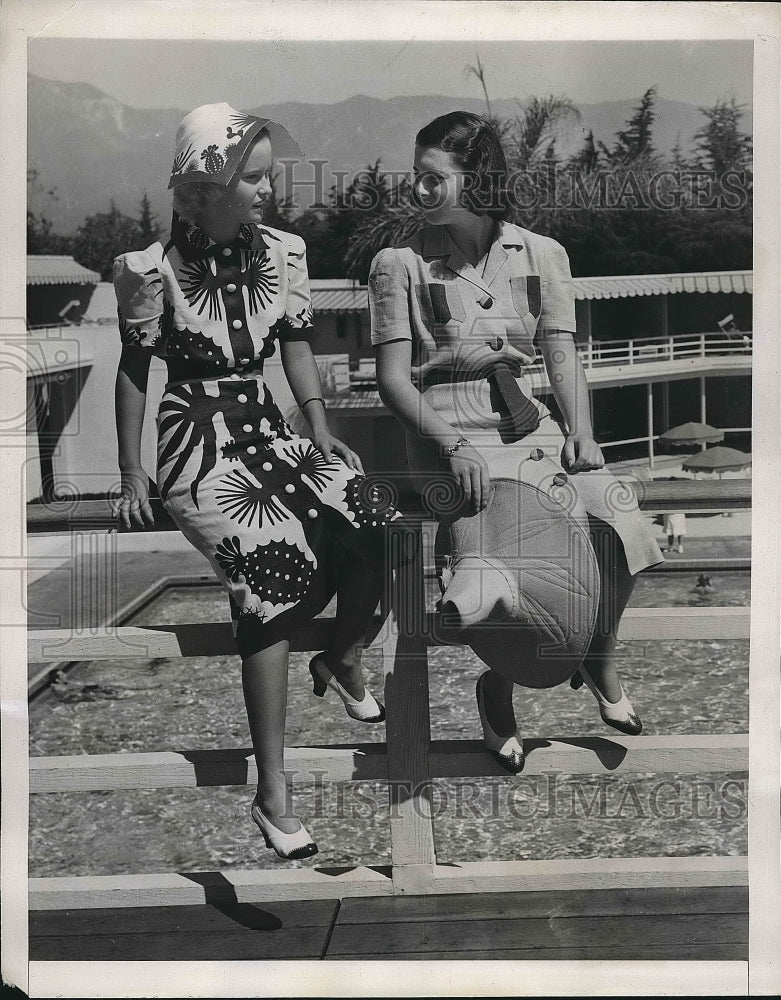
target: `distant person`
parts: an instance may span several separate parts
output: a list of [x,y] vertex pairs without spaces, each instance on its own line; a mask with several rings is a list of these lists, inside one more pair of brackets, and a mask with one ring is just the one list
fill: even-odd
[[[151,355],[165,358],[169,376],[157,417],[157,480],[161,501],[186,538],[207,557],[229,597],[236,647],[242,659],[243,690],[258,772],[258,789],[250,811],[266,842],[283,859],[300,859],[317,853],[317,846],[292,810],[283,761],[290,632],[319,613],[336,592],[339,601],[330,646],[309,663],[316,695],[335,690],[353,719],[380,723],[385,711],[365,687],[360,667],[365,630],[379,600],[383,583],[386,525],[401,515],[370,503],[359,457],[329,432],[316,363],[311,352],[312,314],[304,240],[261,224],[272,192],[269,178],[275,144],[295,145],[281,125],[221,104],[201,106],[186,116],[179,127],[169,188],[173,189],[174,217],[169,240],[117,257],[114,272],[122,350],[116,382],[116,414],[122,492],[114,511],[126,527],[153,527],[146,472],[141,468],[140,442]],[[283,418],[263,380],[263,363],[278,347],[291,390],[311,429],[311,440],[297,436]]]
[[678,512],[670,512],[665,514],[663,530],[667,536],[667,551],[671,552],[676,551],[680,554],[684,553],[683,539],[686,534],[686,516],[684,512],[676,511]]
[[[573,285],[565,249],[553,240],[511,224],[504,151],[493,127],[478,115],[457,111],[432,120],[415,136],[413,196],[427,218],[424,228],[403,246],[382,250],[374,259],[368,281],[373,343],[376,347],[378,385],[383,401],[406,429],[409,466],[421,490],[436,477],[449,476],[462,492],[472,517],[487,507],[494,479],[505,478],[554,492],[587,530],[592,526],[602,582],[597,629],[574,687],[584,680],[596,698],[603,721],[627,734],[639,734],[642,725],[619,679],[613,657],[617,628],[639,571],[662,560],[661,552],[631,493],[605,469],[603,455],[593,436],[587,385],[572,337],[576,329]],[[511,772],[523,768],[524,752],[513,710],[513,682],[493,668],[478,678],[477,699],[486,744]],[[528,370],[540,345],[553,393],[567,424],[561,427],[533,393]]]

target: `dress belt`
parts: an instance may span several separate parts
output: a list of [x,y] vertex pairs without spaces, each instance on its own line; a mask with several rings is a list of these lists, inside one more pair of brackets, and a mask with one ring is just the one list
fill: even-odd
[[472,379],[465,378],[453,379],[441,371],[430,372],[424,379],[421,390],[437,384],[454,384],[485,379],[490,388],[490,399],[492,410],[500,416],[498,430],[503,443],[515,443],[538,428],[540,421],[539,411],[518,385],[513,368],[510,364],[501,362],[491,366],[490,370]]
[[191,364],[175,358],[171,359],[166,358],[167,372],[167,384],[200,381],[208,381],[216,379],[226,379],[232,375],[249,376],[263,375],[263,368],[254,364],[249,366],[230,369],[207,369],[202,365]]

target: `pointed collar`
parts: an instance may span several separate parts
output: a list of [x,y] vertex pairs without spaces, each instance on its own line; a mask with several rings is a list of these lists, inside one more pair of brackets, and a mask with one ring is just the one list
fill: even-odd
[[422,232],[421,251],[424,258],[443,258],[445,266],[473,285],[485,295],[492,296],[490,286],[503,269],[508,257],[507,248],[522,249],[524,245],[520,230],[509,223],[500,222],[497,235],[489,250],[489,255],[484,275],[480,275],[473,265],[467,260],[460,248],[453,239],[446,225],[434,225],[425,227]]
[[183,219],[174,211],[171,226],[171,237],[168,245],[176,248],[183,260],[192,260],[213,256],[225,246],[236,247],[247,250],[268,248],[263,236],[262,227],[246,223],[242,224],[236,237],[228,244],[217,244],[196,224]]
[[[427,257],[446,257],[459,250],[446,225],[428,225],[422,231],[422,256]],[[499,230],[496,241],[504,247],[514,247],[523,248],[524,242],[519,228],[505,221],[500,221]]]

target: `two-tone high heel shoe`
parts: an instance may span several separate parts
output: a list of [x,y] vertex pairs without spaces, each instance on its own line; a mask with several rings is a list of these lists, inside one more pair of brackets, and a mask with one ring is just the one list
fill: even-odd
[[314,657],[309,664],[309,669],[313,682],[313,691],[316,696],[323,697],[327,688],[331,688],[341,699],[349,716],[355,720],[368,723],[376,723],[385,720],[385,710],[383,705],[375,699],[367,689],[362,700],[353,698],[349,693],[338,681],[328,667],[321,652]]
[[267,848],[273,849],[282,860],[301,860],[312,856],[318,853],[318,849],[312,838],[303,825],[293,833],[285,833],[277,828],[264,814],[260,808],[256,796],[251,807],[251,816],[261,831]]
[[478,677],[476,685],[476,698],[486,747],[498,761],[504,769],[513,774],[517,774],[522,771],[525,763],[525,754],[521,737],[517,731],[510,737],[501,737],[494,731],[487,719],[485,711],[483,685],[487,672],[485,672]]
[[609,702],[599,690],[586,670],[579,670],[570,683],[573,688],[578,688],[577,677],[588,686],[597,701],[602,719],[606,724],[627,735],[639,735],[642,731],[642,724],[622,686],[621,690],[621,698],[616,702]]

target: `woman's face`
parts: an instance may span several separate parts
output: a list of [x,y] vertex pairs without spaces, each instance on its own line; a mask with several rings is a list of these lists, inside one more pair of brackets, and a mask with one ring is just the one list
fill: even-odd
[[416,145],[413,169],[414,175],[413,186],[414,192],[425,213],[428,223],[445,225],[470,213],[460,205],[460,196],[465,187],[467,176],[454,160],[453,154],[436,148]]
[[265,205],[272,193],[270,174],[272,162],[272,149],[269,137],[262,137],[251,149],[243,163],[226,188],[222,198],[215,203],[214,209],[237,223],[261,223]]

